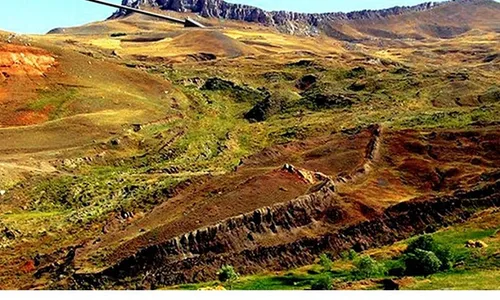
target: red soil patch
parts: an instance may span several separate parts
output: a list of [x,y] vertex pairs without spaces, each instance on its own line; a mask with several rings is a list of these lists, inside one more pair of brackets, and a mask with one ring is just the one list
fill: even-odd
[[0,126],[19,126],[37,124],[47,121],[50,108],[47,108],[41,111],[31,111],[26,109],[25,104],[37,95],[36,90],[47,80],[47,76],[57,65],[56,59],[47,51],[39,48],[0,43]]
[[33,260],[29,260],[21,267],[21,271],[25,273],[30,273],[35,271],[36,270],[35,263]]
[[6,124],[15,124],[30,125],[39,124],[48,121],[50,112],[54,109],[53,106],[46,106],[43,110],[39,111],[33,111],[23,110],[12,113],[12,118],[6,120]]
[[48,70],[56,65],[56,60],[50,53],[42,49],[16,45],[4,44],[0,44],[0,71],[5,79],[11,76],[44,76]]

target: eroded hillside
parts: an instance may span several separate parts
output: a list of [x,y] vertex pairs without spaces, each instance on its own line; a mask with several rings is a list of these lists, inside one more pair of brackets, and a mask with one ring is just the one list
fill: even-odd
[[[208,29],[190,29],[134,15],[73,28],[58,29],[44,36],[1,35],[0,46],[0,154],[0,288],[154,288],[212,280],[221,264],[231,264],[242,274],[279,271],[311,264],[326,250],[336,257],[346,250],[364,251],[477,218],[477,214],[498,207],[500,148],[499,116],[500,84],[500,36],[490,15],[498,8],[489,1],[460,1],[428,10],[404,13],[377,21],[368,34],[362,20],[350,24],[359,36],[350,42],[321,33],[316,36],[287,35],[272,27],[251,23],[205,19]],[[436,28],[421,27],[451,10],[464,16],[463,5],[475,5],[474,13],[468,14],[470,31],[455,31],[447,37],[432,34]],[[417,19],[420,37],[408,38],[416,29],[397,25],[410,24]],[[461,26],[459,18],[446,20],[448,26]],[[389,27],[398,29],[398,34],[380,34]]]

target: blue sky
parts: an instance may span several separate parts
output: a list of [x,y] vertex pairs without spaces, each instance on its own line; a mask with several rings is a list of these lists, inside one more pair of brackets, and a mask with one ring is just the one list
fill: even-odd
[[[0,29],[10,31],[21,33],[45,33],[51,29],[57,27],[63,27],[79,25],[94,21],[106,19],[115,9],[101,6],[82,0],[3,0],[1,4],[0,15]],[[365,9],[374,9],[385,8],[400,5],[413,5],[427,1],[424,0],[314,0],[231,0],[227,2],[242,3],[257,6],[269,10],[288,10],[306,12],[336,12],[341,11],[345,12],[349,11]],[[121,3],[121,0],[107,0],[116,3]]]

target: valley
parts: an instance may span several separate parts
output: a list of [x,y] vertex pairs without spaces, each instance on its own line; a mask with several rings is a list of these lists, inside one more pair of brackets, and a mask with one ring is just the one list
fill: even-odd
[[[179,18],[190,17],[208,27],[189,28],[143,16],[118,12],[108,20],[70,28],[57,28],[44,35],[21,35],[0,31],[0,273],[0,289],[193,289],[217,287],[217,270],[229,264],[242,276],[233,286],[238,289],[308,289],[326,274],[336,289],[384,289],[384,280],[393,280],[403,289],[493,289],[500,269],[498,246],[500,194],[500,43],[499,2],[464,0],[408,8],[322,16],[312,15],[289,16],[262,11],[258,20],[223,10],[220,1],[212,0],[215,8],[198,10],[192,0],[190,5],[176,9],[139,2],[126,4]],[[361,278],[353,276],[357,258],[367,255],[388,266],[401,255],[412,240],[427,233],[457,253],[452,269],[429,276],[380,274]],[[329,271],[318,271],[318,258],[326,252],[334,265]],[[482,240],[490,246],[484,249],[464,249],[467,240]]]

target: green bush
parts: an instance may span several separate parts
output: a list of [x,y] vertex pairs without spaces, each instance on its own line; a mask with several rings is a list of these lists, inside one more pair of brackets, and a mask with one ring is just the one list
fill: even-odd
[[232,289],[232,284],[239,278],[239,274],[235,271],[233,266],[227,265],[225,265],[221,267],[221,268],[217,273],[218,278],[220,282],[229,284],[230,289]]
[[363,255],[357,259],[354,263],[356,268],[353,274],[356,279],[361,279],[377,277],[384,276],[386,271],[383,265],[380,264],[369,256]]
[[350,251],[349,249],[348,256],[349,260],[351,260],[351,261],[356,259],[358,257],[358,253],[352,249]]
[[404,259],[406,267],[406,274],[416,276],[420,275],[427,276],[438,272],[442,268],[442,263],[439,259],[434,252],[420,249],[416,249],[411,253],[405,255]]
[[438,244],[431,235],[423,235],[412,241],[405,252],[407,254],[416,254],[416,250],[420,249],[421,250],[433,252],[438,259],[440,260],[441,264],[440,270],[445,271],[451,269],[453,265],[454,261],[454,255],[450,248],[442,245]]
[[311,289],[314,290],[333,290],[332,279],[328,274],[323,274],[322,276],[312,283]]
[[410,242],[405,252],[406,254],[415,253],[416,249],[418,249],[428,251],[434,251],[434,250],[437,246],[436,242],[435,242],[433,237],[430,235],[423,235]]
[[400,259],[398,260],[393,260],[389,261],[386,263],[386,267],[388,274],[388,275],[392,276],[401,277],[405,275],[406,271],[406,266],[404,261]]
[[333,264],[332,260],[329,258],[327,254],[321,254],[319,257],[320,260],[319,263],[323,269],[323,272],[326,272],[331,271]]
[[441,269],[442,271],[446,271],[452,269],[455,261],[455,256],[454,254],[449,247],[438,245],[433,251],[442,263]]

